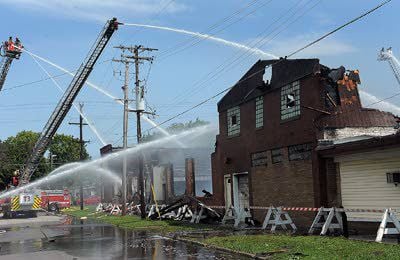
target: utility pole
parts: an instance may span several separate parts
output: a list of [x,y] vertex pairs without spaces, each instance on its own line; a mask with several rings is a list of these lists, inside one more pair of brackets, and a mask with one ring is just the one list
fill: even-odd
[[[113,59],[114,62],[119,62],[125,64],[124,86],[122,87],[124,95],[123,102],[124,107],[123,120],[123,148],[125,151],[128,147],[127,136],[128,138],[128,125],[129,101],[130,103],[129,96],[129,75],[130,63],[134,62],[127,56],[122,54],[120,59]],[[126,216],[127,190],[127,159],[125,153],[123,157],[122,176],[122,216]],[[118,46],[114,48],[118,48],[123,51],[125,50],[125,46]]]
[[[126,59],[130,60],[129,63],[133,58],[133,62],[135,65],[135,87],[136,107],[133,111],[128,109],[129,112],[135,112],[137,120],[137,144],[140,144],[142,135],[141,128],[141,114],[151,114],[145,111],[144,92],[144,86],[140,86],[140,79],[139,74],[140,68],[140,64],[144,61],[153,62],[153,57],[138,56],[143,52],[156,51],[159,49],[147,48],[140,45],[136,45],[134,46],[121,46],[115,47],[124,51],[126,50],[132,53],[133,56],[122,56]],[[138,182],[139,182],[140,196],[141,217],[143,220],[146,216],[145,208],[146,208],[145,196],[144,175],[144,166],[143,157],[140,153],[138,160],[139,175]],[[125,75],[125,82],[127,79],[127,72]],[[129,81],[129,74],[128,79]],[[123,181],[124,184],[124,178]]]
[[[84,120],[82,115],[83,111],[83,107],[84,105],[83,103],[79,103],[80,115],[79,119],[79,123],[68,123],[71,125],[79,125],[80,135],[79,141],[80,145],[80,159],[82,162],[85,158],[84,157],[84,146],[87,141],[84,141],[83,138],[83,126],[88,124],[83,122],[83,120]],[[81,177],[79,175],[80,189],[80,210],[83,210],[84,205],[83,200],[83,186]]]
[[[137,144],[140,145],[142,136],[141,127],[141,114],[145,112],[144,87],[140,85],[139,70],[139,66],[142,61],[147,61],[152,62],[154,57],[142,57],[138,54],[147,51],[156,51],[157,49],[150,48],[146,48],[139,45],[133,48],[133,58],[135,62],[135,83],[136,105],[136,110],[135,110],[137,117]],[[143,156],[141,153],[139,156],[139,180],[140,194],[141,214],[141,218],[144,219],[145,217],[145,209],[146,207],[145,202],[145,198],[144,193],[145,195],[144,178],[144,167]]]

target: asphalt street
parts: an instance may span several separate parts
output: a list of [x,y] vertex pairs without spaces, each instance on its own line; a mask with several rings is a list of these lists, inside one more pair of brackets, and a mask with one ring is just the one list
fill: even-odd
[[73,219],[68,217],[50,216],[42,216],[32,219],[26,219],[0,220],[0,259],[27,259],[31,260],[38,259],[148,259],[244,259],[240,257],[228,253],[180,241],[175,240],[146,231],[135,231],[123,230],[110,225]]

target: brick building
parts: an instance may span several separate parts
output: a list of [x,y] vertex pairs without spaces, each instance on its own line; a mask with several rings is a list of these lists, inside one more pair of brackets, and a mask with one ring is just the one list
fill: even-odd
[[[319,59],[281,59],[279,60],[261,60],[254,64],[249,70],[218,103],[219,121],[219,134],[217,135],[215,151],[212,155],[213,204],[238,207],[281,205],[287,206],[314,207],[334,205],[338,206],[342,203],[337,198],[337,187],[333,184],[337,176],[331,173],[335,167],[330,158],[323,158],[314,150],[321,140],[334,140],[368,134],[377,136],[395,134],[396,117],[389,113],[362,107],[358,93],[359,75],[357,70],[348,71],[343,67],[331,69],[319,63]],[[293,213],[295,223],[309,225],[314,213]],[[261,222],[264,213],[254,210],[252,215]]]

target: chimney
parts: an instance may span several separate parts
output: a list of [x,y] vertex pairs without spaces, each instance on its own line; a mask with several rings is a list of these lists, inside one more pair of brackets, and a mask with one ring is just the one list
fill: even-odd
[[171,164],[167,164],[166,167],[166,199],[167,203],[171,203],[175,195],[174,192],[174,180],[173,165]]
[[195,176],[194,159],[192,158],[186,158],[185,161],[185,174],[186,186],[186,190],[185,194],[194,197],[196,193],[195,192]]

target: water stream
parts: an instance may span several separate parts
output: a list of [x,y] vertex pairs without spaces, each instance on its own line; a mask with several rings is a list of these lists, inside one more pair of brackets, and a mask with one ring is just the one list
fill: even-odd
[[251,51],[252,54],[259,56],[262,55],[260,56],[276,59],[280,58],[275,55],[270,53],[268,53],[257,48],[254,48],[235,42],[224,39],[207,34],[180,29],[162,26],[147,25],[143,24],[131,23],[124,23],[125,26],[131,26],[138,27],[155,29],[169,31],[193,36],[207,40],[208,40],[220,43],[224,45],[240,49],[246,51]]
[[[28,189],[32,189],[39,186],[59,180],[66,177],[74,177],[84,173],[93,172],[102,176],[110,177],[110,175],[116,175],[111,172],[104,173],[108,170],[103,169],[103,165],[119,160],[125,156],[131,158],[142,154],[150,149],[161,148],[176,147],[176,139],[183,143],[192,145],[194,147],[198,146],[202,141],[199,137],[206,134],[211,133],[216,131],[216,128],[208,125],[195,128],[173,135],[159,139],[117,152],[108,155],[91,161],[80,163],[73,163],[62,166],[63,168],[55,170],[48,175],[40,179],[34,181],[28,184],[6,192],[0,195],[0,198],[8,197]],[[117,180],[118,176],[113,180]]]
[[[29,51],[25,49],[22,50],[27,53],[32,57],[36,58],[60,70],[68,74],[73,77],[75,74],[56,64],[52,62],[47,59],[40,56]],[[123,102],[119,99],[110,93],[106,91],[98,86],[88,81],[84,82],[88,85],[114,101],[120,104],[121,105],[123,105]],[[146,116],[142,116],[142,117],[145,121],[149,123],[163,134],[163,135],[168,136],[170,135],[167,131],[153,121],[147,117]],[[178,140],[178,143],[177,143],[180,147],[184,147]],[[135,109],[130,106],[129,105],[129,109],[133,110]]]
[[[102,137],[99,132],[95,127],[94,125],[88,118],[78,107],[74,102],[73,105],[74,109],[78,112],[78,114],[82,116],[82,117],[88,125],[89,127],[104,147],[107,144]],[[52,81],[57,88],[58,89],[59,89],[61,93],[64,93],[64,90],[62,88],[50,73],[42,66],[34,56],[30,55],[35,62],[44,72]]]

